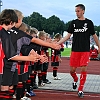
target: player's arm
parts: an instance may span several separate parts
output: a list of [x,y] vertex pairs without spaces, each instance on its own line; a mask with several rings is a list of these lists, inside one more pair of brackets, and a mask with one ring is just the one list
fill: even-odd
[[71,34],[69,32],[65,37],[58,42],[58,44],[64,43],[66,41],[70,38]]
[[32,38],[31,42],[38,44],[42,46],[50,47],[51,48],[56,49],[60,49],[60,45],[56,43],[52,43],[46,42],[38,38]]

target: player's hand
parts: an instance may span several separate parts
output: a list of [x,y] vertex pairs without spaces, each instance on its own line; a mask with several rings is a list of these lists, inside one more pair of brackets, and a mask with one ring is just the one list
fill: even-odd
[[51,38],[50,38],[45,41],[51,43],[52,42]]
[[100,54],[100,46],[98,49],[98,54]]
[[62,47],[56,42],[52,42],[52,47],[51,48],[58,50]]

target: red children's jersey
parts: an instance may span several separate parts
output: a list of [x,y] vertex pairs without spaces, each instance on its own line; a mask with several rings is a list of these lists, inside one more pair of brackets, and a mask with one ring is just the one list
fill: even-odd
[[[18,73],[19,75],[24,73],[28,72],[28,66],[30,65],[30,61],[21,61],[23,62],[18,62],[17,66],[15,67],[18,69]],[[20,53],[20,55],[21,55],[21,54]]]
[[51,61],[54,62],[58,62],[58,56],[59,52],[58,54],[57,50],[51,50]]
[[4,65],[3,60],[5,56],[2,48],[2,43],[0,43],[0,74],[4,73],[3,72],[3,67]]

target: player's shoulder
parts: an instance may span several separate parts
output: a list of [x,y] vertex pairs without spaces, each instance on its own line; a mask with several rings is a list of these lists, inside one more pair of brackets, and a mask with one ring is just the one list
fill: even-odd
[[89,23],[93,23],[91,19],[85,18],[85,20]]

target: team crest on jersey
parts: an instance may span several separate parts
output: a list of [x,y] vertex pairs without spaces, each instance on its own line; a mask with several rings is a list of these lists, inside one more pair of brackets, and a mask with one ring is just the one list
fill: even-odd
[[[19,32],[16,31],[11,29],[10,31],[16,34]],[[10,33],[9,31],[8,33]]]
[[[87,23],[84,23],[84,25],[82,29],[74,29],[74,32],[86,32],[88,28],[87,27]],[[73,25],[75,26],[74,23]]]
[[72,25],[75,27],[75,24]]

